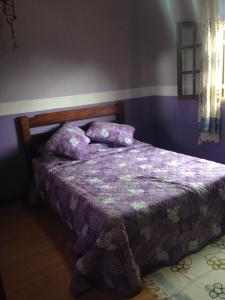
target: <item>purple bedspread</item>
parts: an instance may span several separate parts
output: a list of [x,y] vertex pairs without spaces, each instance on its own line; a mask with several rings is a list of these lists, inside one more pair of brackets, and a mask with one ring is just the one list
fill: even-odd
[[126,297],[132,296],[142,290],[141,274],[147,269],[165,264],[171,264],[176,262],[184,256],[195,251],[225,231],[225,165],[164,150],[144,143],[136,142],[133,146],[122,148],[108,148],[103,145],[96,146],[90,145],[93,149],[86,161],[53,160],[48,162],[41,160],[34,160],[36,186],[41,195],[48,199],[49,203],[76,234],[77,238],[73,246],[74,252],[80,256],[76,264],[73,288],[75,294],[79,295],[93,285],[110,288]]

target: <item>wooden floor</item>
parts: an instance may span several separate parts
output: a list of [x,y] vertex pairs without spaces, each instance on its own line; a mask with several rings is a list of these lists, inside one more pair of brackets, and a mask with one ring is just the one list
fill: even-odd
[[[65,300],[76,299],[69,294],[69,287],[71,279],[73,275],[73,269],[76,259],[73,255],[69,247],[69,242],[72,238],[71,234],[67,228],[49,208],[45,206],[38,206],[32,207],[19,203],[15,203],[0,208],[0,272],[2,279],[7,300]],[[120,297],[104,292],[92,290],[78,298],[81,300],[116,300],[122,299]],[[151,300],[154,298],[144,289],[140,294],[131,300]]]

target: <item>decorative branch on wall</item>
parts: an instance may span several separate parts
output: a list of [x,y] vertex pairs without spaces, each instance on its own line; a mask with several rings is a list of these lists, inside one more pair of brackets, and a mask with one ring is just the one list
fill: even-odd
[[18,48],[16,41],[15,35],[14,26],[13,22],[16,20],[15,7],[14,0],[0,0],[3,4],[2,6],[3,14],[5,15],[7,22],[9,25],[11,29],[11,34],[13,46],[13,50],[14,52],[16,48]]

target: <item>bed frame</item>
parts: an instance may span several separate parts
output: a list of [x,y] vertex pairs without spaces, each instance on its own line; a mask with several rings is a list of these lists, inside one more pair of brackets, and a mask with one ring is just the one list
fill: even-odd
[[[73,121],[83,120],[97,117],[101,117],[106,116],[115,115],[117,123],[124,123],[124,105],[121,101],[120,103],[113,104],[101,106],[93,106],[85,108],[76,109],[63,111],[40,114],[33,116],[34,117],[23,116],[19,118],[19,122],[22,135],[22,140],[24,145],[27,162],[29,169],[31,168],[31,161],[35,154],[33,143],[35,134],[31,134],[31,128],[34,128],[49,125],[59,124],[64,122]],[[46,133],[38,133],[38,139],[42,140],[46,139]]]

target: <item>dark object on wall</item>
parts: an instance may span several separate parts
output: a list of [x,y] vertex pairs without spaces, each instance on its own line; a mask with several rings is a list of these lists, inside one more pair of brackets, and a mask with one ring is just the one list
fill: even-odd
[[15,8],[14,0],[0,0],[3,4],[2,9],[8,23],[11,29],[11,34],[13,46],[13,50],[14,52],[16,48],[18,48],[16,41],[14,27],[13,23],[16,19]]

